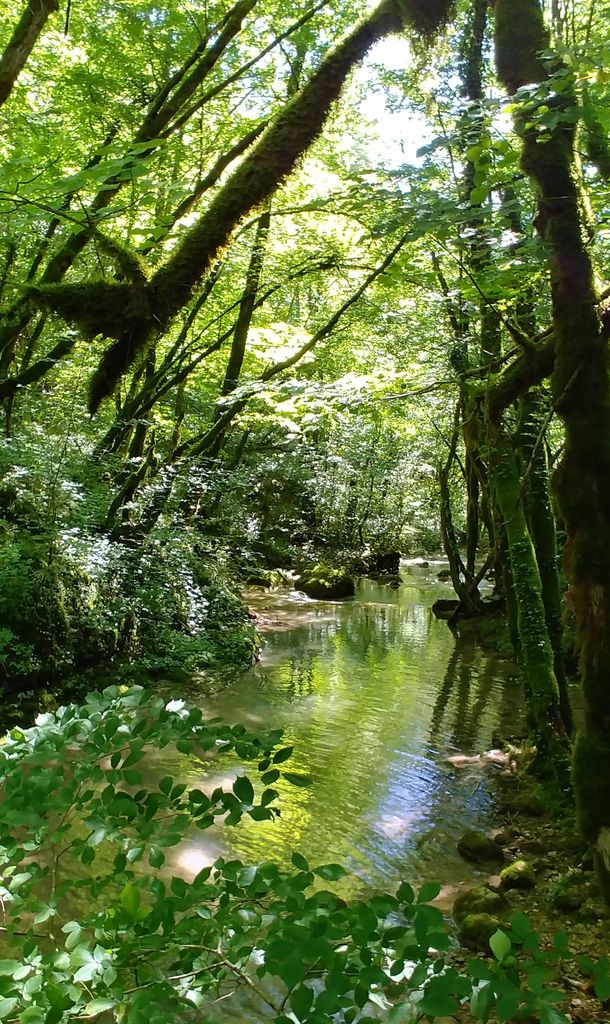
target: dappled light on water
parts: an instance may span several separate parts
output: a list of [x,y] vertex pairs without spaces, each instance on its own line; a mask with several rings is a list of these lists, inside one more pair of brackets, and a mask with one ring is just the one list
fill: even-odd
[[[172,869],[191,876],[221,853],[251,862],[274,860],[286,865],[297,848],[313,863],[339,861],[355,876],[341,883],[346,890],[364,890],[393,884],[403,877],[415,882],[436,878],[455,885],[477,873],[458,858],[455,843],[466,827],[484,826],[490,815],[488,776],[495,766],[476,761],[457,768],[446,759],[455,754],[473,755],[492,747],[496,727],[514,731],[519,695],[513,666],[484,652],[472,642],[456,641],[445,623],[433,619],[432,601],[449,593],[436,579],[437,566],[424,567],[403,568],[404,582],[397,588],[367,580],[360,583],[356,600],[340,603],[310,602],[288,592],[250,595],[252,607],[264,618],[266,643],[260,663],[203,706],[211,714],[255,728],[284,727],[286,743],[294,746],[294,755],[284,767],[311,779],[305,788],[279,779],[281,818],[271,823],[245,819],[235,828],[218,828],[194,835],[174,852]],[[150,768],[210,791],[223,782],[229,789],[240,765],[215,763],[212,772],[180,755],[170,764],[161,753]]]

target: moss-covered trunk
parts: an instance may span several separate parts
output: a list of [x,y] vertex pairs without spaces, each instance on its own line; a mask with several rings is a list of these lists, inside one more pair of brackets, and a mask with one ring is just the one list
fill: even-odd
[[[523,142],[522,165],[534,184],[538,198],[538,227],[548,247],[551,273],[555,360],[552,382],[554,401],[565,427],[565,451],[555,479],[557,498],[568,536],[566,565],[569,576],[580,653],[585,715],[574,754],[574,780],[580,824],[584,837],[593,845],[605,899],[610,902],[610,403],[608,344],[598,314],[594,277],[583,218],[575,152],[575,128],[572,114],[578,103],[568,73],[564,73],[561,92],[543,86],[549,82],[549,66],[539,55],[549,47],[539,0],[496,0],[496,58],[500,79],[511,92],[528,83],[542,83],[543,88],[517,112],[516,127]],[[539,144],[535,117],[539,106],[550,101],[559,117],[543,144]]]
[[553,653],[547,629],[540,574],[523,507],[521,480],[512,443],[501,426],[493,432],[494,454],[493,477],[496,496],[506,535],[517,609],[517,623],[528,705],[539,753],[542,757],[551,759],[551,767],[561,784],[565,785],[567,774],[567,745],[565,728],[561,717],[559,690],[554,671]]
[[119,331],[99,330],[117,341],[106,352],[91,383],[90,408],[95,411],[103,399],[111,394],[120,376],[128,369],[154,332],[166,330],[178,311],[186,306],[241,219],[269,198],[293,170],[298,161],[319,135],[350,71],[365,55],[374,43],[410,25],[423,32],[431,32],[438,27],[448,12],[452,0],[383,0],[324,59],[306,84],[285,106],[217,194],[205,212],[189,230],[168,259],[153,276],[146,290],[147,306]]
[[549,637],[553,651],[555,676],[559,687],[561,717],[569,733],[572,729],[572,716],[569,697],[563,646],[562,601],[559,573],[556,525],[549,492],[549,479],[546,450],[544,439],[547,404],[540,392],[532,391],[521,399],[518,439],[523,465],[526,511],[531,536],[534,544],[542,585],[542,594]]

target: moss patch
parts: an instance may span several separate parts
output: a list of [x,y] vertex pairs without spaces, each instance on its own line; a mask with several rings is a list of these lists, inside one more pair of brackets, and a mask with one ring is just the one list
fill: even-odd
[[298,582],[298,586],[307,596],[319,600],[338,600],[354,596],[355,592],[355,584],[353,579],[344,569],[334,568],[323,564],[319,564],[305,571]]

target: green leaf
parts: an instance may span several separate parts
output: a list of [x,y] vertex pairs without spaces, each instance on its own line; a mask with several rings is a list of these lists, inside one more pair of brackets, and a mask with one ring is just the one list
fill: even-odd
[[410,884],[406,882],[402,882],[397,891],[397,898],[403,903],[410,905],[414,903],[415,897],[414,891]]
[[117,1004],[115,1000],[101,998],[99,999],[95,999],[86,1004],[83,1011],[85,1015],[92,1016],[113,1009]]
[[131,883],[127,883],[121,892],[119,897],[121,905],[130,916],[135,919],[137,915],[141,900],[140,890],[136,886]]
[[435,899],[439,894],[441,890],[440,884],[435,882],[424,884],[419,891],[417,898],[417,904],[426,903]]
[[314,996],[312,989],[304,985],[300,985],[290,994],[290,1007],[297,1017],[302,1018],[307,1015],[312,1005]]
[[14,971],[20,966],[20,961],[12,959],[8,959],[4,960],[0,960],[0,976],[12,976]]
[[496,1006],[496,1015],[499,1021],[503,1022],[511,1020],[519,1008],[523,1000],[523,994],[518,990],[514,990],[501,996],[498,1000]]
[[76,927],[69,932],[65,942],[65,949],[69,952],[73,951],[79,944],[82,936],[82,929],[77,924]]
[[480,185],[471,190],[470,196],[470,203],[473,205],[480,205],[486,200],[489,193],[489,187],[486,185]]
[[307,787],[311,785],[313,781],[312,777],[308,775],[289,772],[283,772],[282,775],[284,779],[293,785],[299,787]]
[[561,930],[554,934],[553,939],[553,947],[560,953],[569,953],[569,936],[565,931]]
[[512,944],[510,939],[506,933],[498,929],[492,935],[489,940],[490,947],[495,958],[501,963],[509,954],[512,948]]
[[154,868],[161,868],[165,862],[165,855],[161,849],[153,845],[150,850],[148,860],[150,866]]
[[610,976],[605,976],[599,977],[595,980],[594,987],[595,994],[598,999],[603,1002],[610,998]]
[[521,911],[514,911],[510,916],[510,925],[512,930],[519,939],[525,938],[532,930],[530,921],[527,915]]
[[423,998],[418,1004],[418,1009],[422,1010],[431,1017],[441,1017],[453,1015],[459,1007],[459,1005],[455,998],[450,995],[445,986],[436,984],[437,978],[426,987]]
[[301,871],[308,872],[309,870],[309,866],[308,862],[304,856],[298,852],[293,852],[291,859],[292,865]]
[[18,1004],[18,998],[0,998],[0,1020],[9,1017],[12,1012]]
[[314,874],[326,881],[335,881],[347,875],[347,873],[343,867],[338,864],[333,863],[329,864],[323,865],[313,869]]
[[282,763],[289,759],[292,756],[294,748],[291,746],[289,747],[282,748],[273,755],[273,763],[278,764]]
[[494,1000],[494,988],[492,984],[488,983],[481,986],[473,993],[470,1004],[472,1015],[478,1020],[485,1022],[488,1020]]
[[239,776],[235,781],[232,788],[235,795],[240,801],[240,802],[251,805],[254,801],[255,795],[252,783],[247,776]]
[[571,1024],[571,1020],[554,1007],[542,1004],[539,1010],[541,1024]]

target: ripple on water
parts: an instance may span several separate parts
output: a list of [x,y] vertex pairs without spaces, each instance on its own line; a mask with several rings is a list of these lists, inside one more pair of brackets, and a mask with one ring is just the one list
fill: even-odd
[[[284,727],[286,742],[295,746],[289,769],[312,776],[309,788],[297,788],[282,780],[275,785],[281,792],[281,817],[277,822],[243,822],[236,828],[199,833],[176,850],[174,867],[190,876],[224,852],[251,862],[273,859],[287,866],[296,847],[313,863],[339,861],[356,876],[343,883],[346,889],[363,891],[395,885],[402,877],[417,882],[437,878],[452,888],[477,872],[462,862],[454,848],[458,837],[467,827],[486,825],[491,811],[484,767],[476,765],[458,771],[445,760],[451,753],[476,753],[492,746],[492,733],[499,723],[514,723],[518,716],[519,690],[512,666],[454,638],[444,622],[435,621],[430,609],[434,600],[449,593],[435,579],[438,563],[428,573],[417,568],[397,590],[371,581],[361,581],[355,601],[332,604],[300,600],[277,592],[256,597],[256,608],[267,618],[262,662],[204,705],[207,712],[254,727]],[[217,783],[179,754],[170,765],[162,754],[155,756],[151,769],[197,785]],[[235,766],[221,764],[218,773],[235,772]]]

